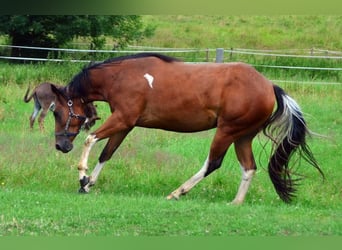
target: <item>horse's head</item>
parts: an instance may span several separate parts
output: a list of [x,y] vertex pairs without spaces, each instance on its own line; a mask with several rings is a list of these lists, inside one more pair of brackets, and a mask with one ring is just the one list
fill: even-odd
[[80,131],[83,126],[89,129],[93,125],[95,124],[95,120],[99,119],[96,114],[96,110],[92,103],[87,105],[81,98],[71,98],[67,92],[65,88],[59,88],[51,84],[52,91],[56,94],[55,102],[54,111],[53,111],[55,119],[55,131],[56,149],[66,153],[72,150],[73,146],[72,142],[76,137]]

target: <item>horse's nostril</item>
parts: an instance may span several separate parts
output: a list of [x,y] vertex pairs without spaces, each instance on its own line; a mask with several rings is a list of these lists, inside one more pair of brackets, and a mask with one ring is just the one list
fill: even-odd
[[73,149],[73,145],[72,144],[68,144],[67,146],[66,144],[65,151],[67,152],[71,151]]
[[64,153],[67,153],[73,149],[73,147],[72,143],[66,142],[62,143],[57,143],[55,144],[56,150],[58,150]]

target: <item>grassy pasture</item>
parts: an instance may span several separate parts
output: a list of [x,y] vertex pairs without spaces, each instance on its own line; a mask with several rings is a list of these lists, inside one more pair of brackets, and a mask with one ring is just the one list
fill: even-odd
[[[298,188],[297,197],[292,204],[284,204],[277,196],[268,177],[266,169],[268,153],[261,148],[266,139],[260,135],[254,143],[254,151],[259,167],[243,206],[231,206],[226,204],[233,199],[240,181],[240,169],[232,147],[228,152],[221,168],[201,182],[187,195],[177,201],[166,201],[165,197],[197,171],[205,159],[215,130],[192,134],[180,134],[156,130],[136,128],[129,135],[101,173],[98,182],[89,195],[78,195],[78,174],[76,168],[86,135],[83,131],[75,141],[75,148],[67,155],[54,150],[54,123],[52,114],[47,115],[45,133],[40,133],[37,124],[33,130],[29,129],[28,119],[33,109],[33,103],[25,104],[22,99],[28,85],[32,86],[46,80],[61,84],[67,83],[81,68],[80,64],[59,64],[13,65],[0,63],[0,236],[30,235],[49,236],[165,236],[235,236],[326,236],[342,236],[342,172],[341,168],[342,136],[342,85],[325,85],[286,83],[280,84],[301,106],[311,130],[328,138],[313,137],[308,141],[326,176],[325,182],[314,169],[302,161],[299,170],[306,177]],[[233,16],[229,17],[201,16],[144,16],[144,22],[154,22],[158,27],[154,37],[142,41],[141,45],[159,47],[212,48],[297,49],[324,48],[328,50],[341,50],[341,25],[341,16]],[[307,71],[275,71],[271,69],[262,71],[271,79],[341,82],[341,72],[312,74]],[[326,61],[276,59],[267,62],[262,58],[235,58],[231,60],[247,60],[254,64],[287,65],[322,67],[340,67],[340,60]],[[90,153],[89,168],[94,166],[105,142],[99,142]],[[106,104],[98,103],[98,110],[102,119],[96,126],[100,125],[109,114]]]
[[[263,151],[261,145],[266,140],[261,135],[255,142],[255,153],[259,167],[243,206],[231,206],[226,204],[233,199],[240,181],[240,170],[232,147],[229,151],[221,169],[211,175],[178,201],[166,201],[165,197],[199,169],[205,160],[214,131],[209,131],[193,134],[182,134],[138,128],[133,130],[104,169],[97,184],[88,195],[78,195],[78,175],[76,167],[79,159],[86,134],[82,132],[75,141],[75,148],[68,154],[63,154],[54,150],[54,124],[53,117],[50,113],[46,120],[46,132],[40,133],[37,125],[30,131],[28,120],[33,108],[33,103],[27,104],[21,101],[29,83],[33,85],[48,79],[57,83],[65,83],[80,69],[80,65],[23,65],[9,66],[3,63],[0,68],[1,78],[0,98],[0,235],[39,235],[43,236],[60,235],[100,235],[104,236],[133,235],[193,235],[251,235],[263,236],[278,235],[342,235],[342,191],[341,186],[342,172],[341,168],[342,110],[342,85],[315,85],[287,83],[282,85],[301,105],[311,129],[329,138],[313,138],[308,141],[327,177],[324,182],[316,171],[302,161],[300,170],[306,177],[298,189],[297,198],[289,205],[283,203],[277,196],[268,177],[266,170],[268,154]],[[92,169],[105,142],[99,142],[91,153],[89,165]],[[96,126],[100,125],[109,114],[106,104],[98,103],[99,112],[102,119]],[[11,75],[7,73],[11,66]]]
[[205,15],[153,15],[149,16],[143,16],[143,22],[156,25],[155,35],[145,39],[139,43],[139,45],[163,47],[170,48],[237,48],[262,49],[299,49],[322,48],[329,50],[334,50],[342,47],[341,39],[336,34],[341,34],[341,29],[342,17],[335,15],[328,16],[324,15],[269,15],[264,16],[246,15],[215,16]]

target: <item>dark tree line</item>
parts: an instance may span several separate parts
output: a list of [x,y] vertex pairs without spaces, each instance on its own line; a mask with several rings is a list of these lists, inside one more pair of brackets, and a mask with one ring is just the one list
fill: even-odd
[[[115,43],[112,48],[121,48],[134,41],[138,41],[143,38],[153,35],[154,31],[154,26],[144,26],[141,16],[133,15],[107,15],[103,16],[97,15],[20,15],[0,15],[0,35],[8,35],[12,45],[17,46],[42,47],[50,47],[57,48],[78,37],[90,37],[89,49],[101,49],[105,43],[105,37],[111,37]],[[33,57],[47,58],[49,51],[45,50],[40,50],[12,48],[10,56]]]

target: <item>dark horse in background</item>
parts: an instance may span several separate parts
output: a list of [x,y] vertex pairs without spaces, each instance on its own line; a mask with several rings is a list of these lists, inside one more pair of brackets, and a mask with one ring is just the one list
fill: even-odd
[[[166,198],[176,199],[185,194],[205,177],[220,167],[228,148],[233,144],[242,170],[242,180],[235,198],[232,203],[239,204],[243,202],[256,169],[256,165],[252,151],[252,140],[261,130],[276,144],[268,165],[269,175],[277,193],[283,201],[289,202],[294,195],[296,180],[291,175],[289,161],[295,150],[323,175],[321,170],[306,142],[306,136],[309,132],[298,104],[279,87],[273,84],[252,67],[243,63],[226,63],[188,64],[164,55],[149,53],[142,53],[113,59],[84,68],[65,88],[51,87],[57,97],[54,110],[56,139],[56,148],[67,154],[72,148],[72,142],[75,138],[83,121],[75,116],[70,118],[71,108],[81,118],[87,103],[95,101],[103,101],[109,104],[112,114],[102,125],[87,137],[78,167],[80,184],[80,192],[89,192],[91,186],[94,185],[105,163],[109,160],[126,136],[135,126],[181,132],[194,132],[217,128],[206,160],[199,171]],[[87,164],[90,151],[96,142],[104,139],[108,140],[91,175],[86,174],[88,168]]]

